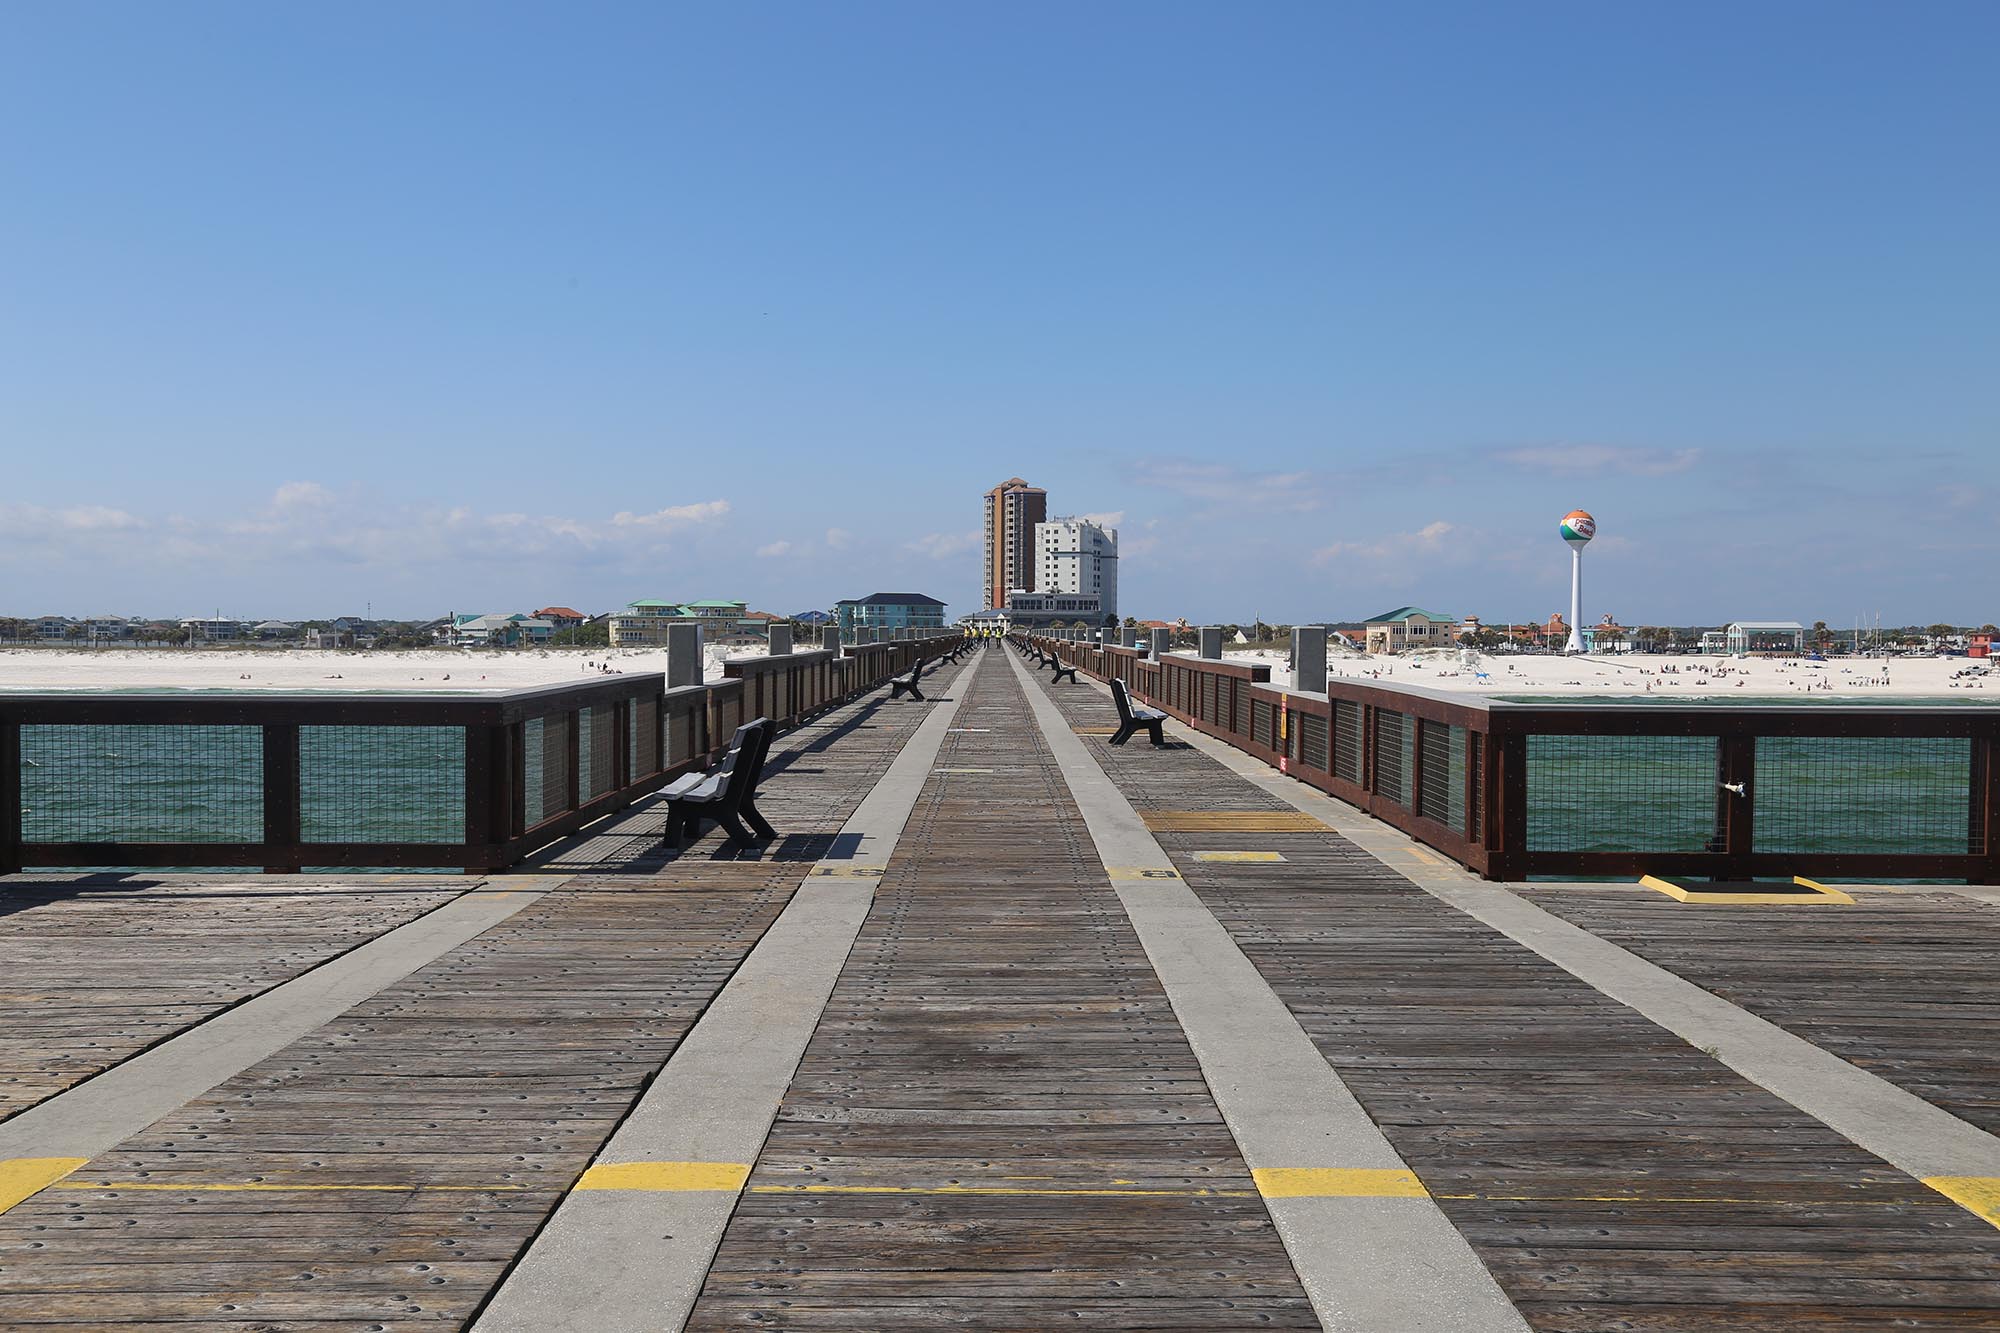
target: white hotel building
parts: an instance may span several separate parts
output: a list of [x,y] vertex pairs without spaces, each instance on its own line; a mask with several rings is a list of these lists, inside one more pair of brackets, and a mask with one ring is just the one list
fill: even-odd
[[1096,595],[1101,617],[1117,617],[1117,532],[1084,519],[1072,517],[1039,522],[1035,529],[1035,591],[1047,594]]

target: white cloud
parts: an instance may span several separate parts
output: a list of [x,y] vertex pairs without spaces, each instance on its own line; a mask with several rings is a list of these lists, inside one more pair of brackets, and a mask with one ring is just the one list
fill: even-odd
[[979,530],[955,534],[930,533],[906,543],[905,549],[938,560],[957,558],[982,546],[983,535]]
[[852,535],[849,531],[836,527],[826,529],[825,538],[825,545],[830,549],[837,550],[846,548],[852,541]]
[[1080,516],[1083,521],[1093,523],[1106,528],[1118,528],[1125,520],[1125,510],[1085,514]]
[[1233,509],[1302,512],[1319,508],[1322,502],[1318,479],[1311,472],[1250,472],[1228,465],[1169,459],[1141,462],[1133,468],[1133,480],[1138,484],[1158,488],[1198,500],[1226,505]]
[[779,540],[756,548],[755,553],[758,557],[767,558],[783,557],[793,549],[792,545],[789,541]]
[[1374,540],[1333,543],[1312,553],[1315,562],[1325,564],[1345,560],[1361,560],[1377,562],[1408,560],[1446,550],[1458,544],[1447,544],[1447,538],[1456,530],[1451,523],[1439,519],[1414,532],[1392,534]]
[[368,497],[338,494],[315,482],[297,481],[281,485],[261,504],[197,516],[168,512],[151,518],[104,506],[53,509],[20,504],[0,505],[0,540],[33,540],[37,554],[102,560],[121,554],[106,546],[109,533],[144,533],[147,562],[209,567],[216,574],[255,564],[314,562],[411,569],[468,559],[481,562],[573,557],[612,561],[655,554],[681,533],[721,522],[730,512],[729,501],[718,499],[673,506],[644,514],[620,512],[601,519],[507,511],[484,513],[462,506],[441,509],[380,502]]
[[1687,471],[1700,461],[1702,450],[1694,448],[1666,450],[1595,444],[1554,444],[1500,450],[1497,455],[1500,461],[1525,469],[1541,471],[1556,475],[1615,474],[1654,477]]

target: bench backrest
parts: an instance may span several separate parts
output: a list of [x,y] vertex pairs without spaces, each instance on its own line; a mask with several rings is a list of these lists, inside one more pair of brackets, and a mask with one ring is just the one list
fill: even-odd
[[746,759],[746,752],[759,733],[759,719],[739,726],[734,732],[725,755],[715,771],[718,776],[732,774]]
[[1133,716],[1130,701],[1125,683],[1114,676],[1110,682],[1114,702],[1122,722],[1132,722]]
[[769,719],[760,717],[738,729],[738,736],[742,742],[739,748],[733,750],[728,779],[723,791],[723,802],[729,808],[734,809],[753,796],[769,748],[773,727]]

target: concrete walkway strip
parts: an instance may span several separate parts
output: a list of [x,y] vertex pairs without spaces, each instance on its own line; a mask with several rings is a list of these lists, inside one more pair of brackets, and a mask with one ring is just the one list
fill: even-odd
[[230,1009],[0,1123],[0,1212],[7,1209],[361,1002],[528,906],[569,877],[522,875],[494,879]]
[[1440,856],[1412,856],[1413,843],[1398,831],[1205,735],[1171,723],[1181,736],[1266,792],[1321,820],[1420,889],[1481,922],[1714,1057],[1748,1079],[1981,1217],[2000,1227],[2000,1138],[1762,1018],[1528,901],[1498,884],[1484,881]]
[[687,1036],[501,1286],[474,1325],[475,1333],[544,1333],[559,1329],[678,1331],[691,1313],[740,1194],[873,901],[876,888],[956,717],[956,699],[940,699],[843,827],[838,856],[820,862]]
[[1287,1007],[1173,867],[1170,857],[1024,666],[1009,654],[1039,725],[1124,907],[1145,948],[1322,1323],[1328,1330],[1520,1333],[1528,1327],[1475,1254],[1314,1045]]

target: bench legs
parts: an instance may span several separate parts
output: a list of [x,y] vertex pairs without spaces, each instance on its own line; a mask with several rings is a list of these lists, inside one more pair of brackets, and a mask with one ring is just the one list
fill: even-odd
[[1114,736],[1110,739],[1109,744],[1116,746],[1124,745],[1136,731],[1143,727],[1148,732],[1152,745],[1156,747],[1164,747],[1163,721],[1159,720],[1135,720],[1122,722]]

